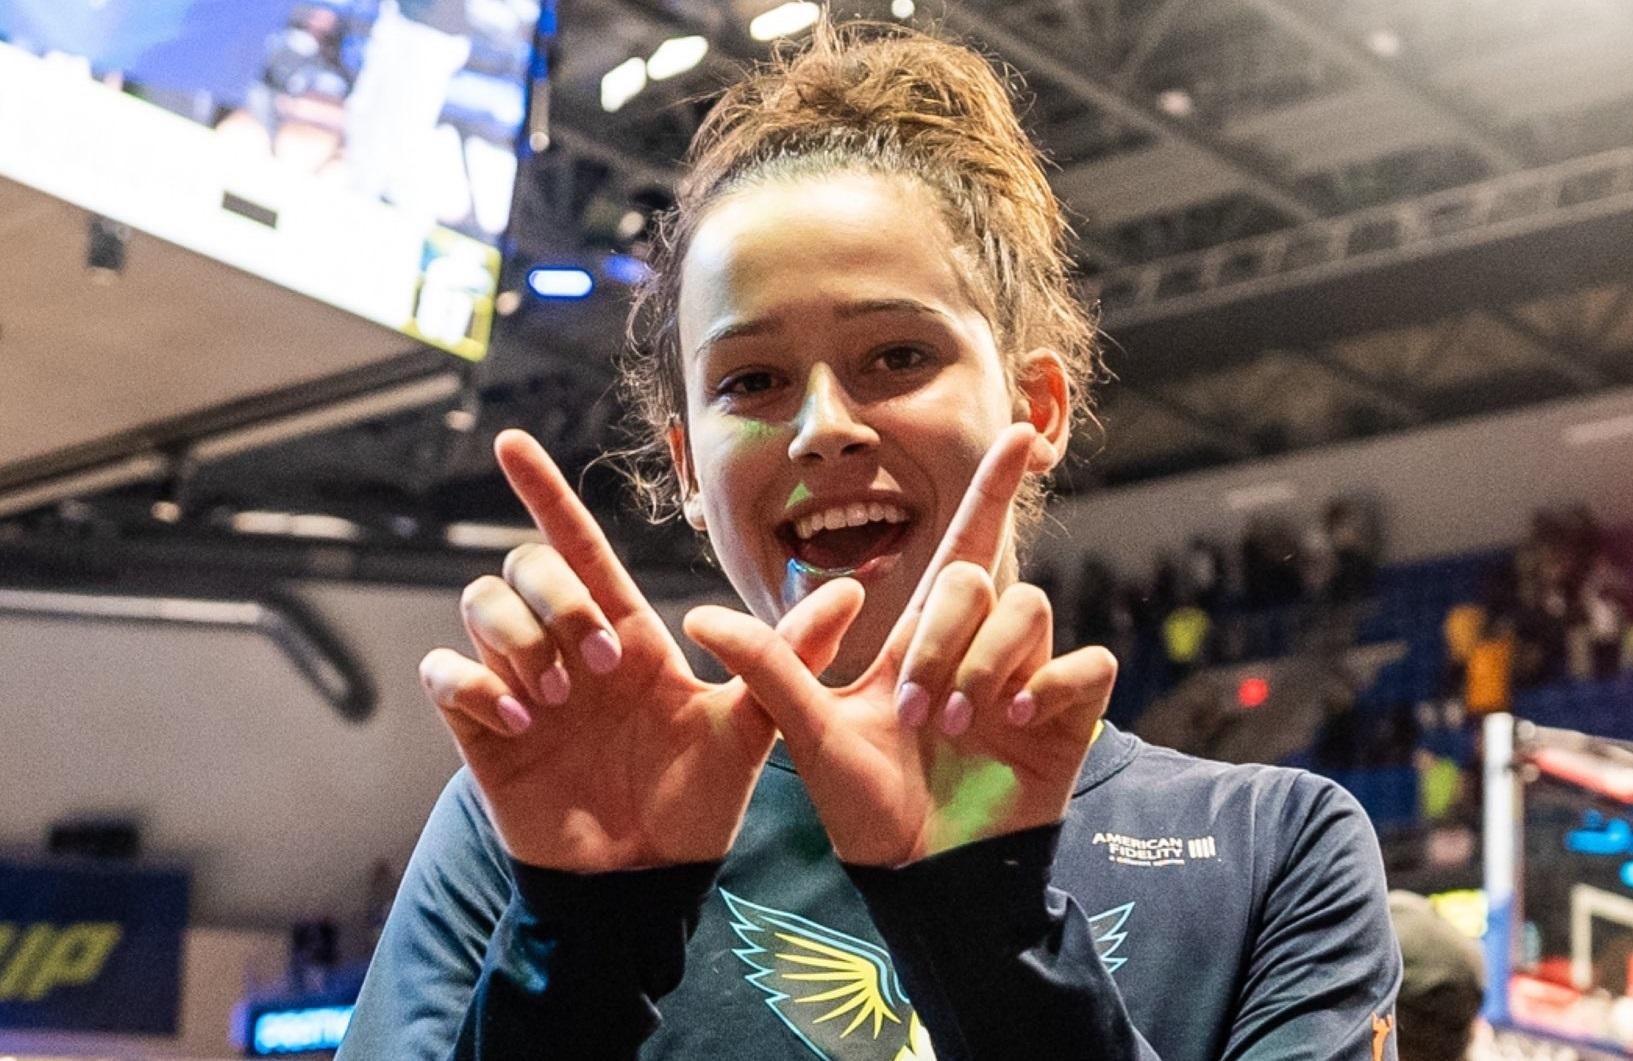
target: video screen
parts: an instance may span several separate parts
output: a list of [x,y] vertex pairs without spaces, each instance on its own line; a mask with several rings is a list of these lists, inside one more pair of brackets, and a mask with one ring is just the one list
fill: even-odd
[[1633,806],[1625,800],[1630,751],[1616,742],[1598,740],[1593,747],[1571,748],[1538,747],[1522,775],[1523,842],[1518,884],[1523,921],[1512,944],[1513,966],[1509,984],[1509,1011],[1516,1025],[1543,1030],[1571,1040],[1628,1051],[1633,1045]]
[[508,224],[530,85],[543,74],[534,41],[552,26],[548,6],[534,0],[130,0],[64,4],[61,0],[0,0],[0,175],[473,360],[486,353],[500,264],[498,247]]

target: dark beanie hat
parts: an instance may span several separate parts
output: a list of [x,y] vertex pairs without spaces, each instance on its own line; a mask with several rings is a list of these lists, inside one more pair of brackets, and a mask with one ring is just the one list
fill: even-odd
[[1402,981],[1397,1002],[1398,1042],[1401,1061],[1451,1061],[1463,1057],[1482,1001],[1485,981],[1483,957],[1477,945],[1436,913],[1425,897],[1400,890],[1389,893],[1389,908],[1402,953]]

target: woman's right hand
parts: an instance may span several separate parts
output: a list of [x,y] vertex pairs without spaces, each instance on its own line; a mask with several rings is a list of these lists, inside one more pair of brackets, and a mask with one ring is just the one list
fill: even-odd
[[[581,873],[717,860],[726,854],[776,734],[767,716],[752,702],[741,679],[715,685],[699,679],[663,623],[620,563],[599,527],[539,443],[522,431],[501,432],[494,446],[506,478],[543,533],[546,544],[521,546],[506,557],[502,577],[484,576],[467,586],[460,604],[477,660],[440,647],[423,658],[419,674],[473,771],[500,836],[512,856],[532,865]],[[804,600],[777,627],[814,673],[826,668],[861,604],[860,587],[846,579]]]

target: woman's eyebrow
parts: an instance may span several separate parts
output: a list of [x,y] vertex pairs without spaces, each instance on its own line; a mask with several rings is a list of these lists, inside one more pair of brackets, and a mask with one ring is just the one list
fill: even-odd
[[898,297],[892,298],[869,299],[846,303],[836,308],[835,314],[842,319],[848,319],[875,313],[888,312],[906,312],[946,319],[948,315],[943,311],[926,303],[910,298]]
[[[859,300],[842,304],[834,308],[834,315],[841,319],[851,319],[876,313],[905,312],[934,317],[944,321],[949,319],[945,312],[933,306],[912,298],[881,298]],[[774,333],[782,328],[782,320],[774,316],[722,322],[706,332],[693,351],[693,357],[700,357],[715,345],[727,340]]]
[[772,316],[746,320],[728,321],[718,324],[705,333],[693,349],[692,358],[701,358],[714,346],[723,341],[750,336],[769,334],[780,329],[781,322]]

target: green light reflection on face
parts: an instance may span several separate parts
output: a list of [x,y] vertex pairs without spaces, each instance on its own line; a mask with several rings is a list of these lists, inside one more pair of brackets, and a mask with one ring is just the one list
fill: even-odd
[[950,746],[944,744],[938,747],[930,778],[932,797],[937,807],[931,842],[935,850],[945,850],[962,845],[989,834],[1010,808],[1017,789],[1017,780],[1013,767],[995,760],[961,755]]
[[744,441],[755,443],[762,443],[775,437],[780,429],[774,424],[765,420],[744,417],[738,420],[738,433]]
[[805,482],[801,481],[794,488],[789,497],[785,502],[784,511],[786,512],[792,509],[800,503],[812,496],[813,492]]

